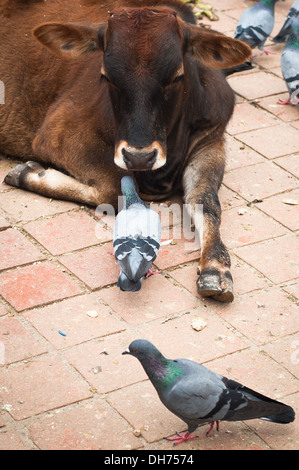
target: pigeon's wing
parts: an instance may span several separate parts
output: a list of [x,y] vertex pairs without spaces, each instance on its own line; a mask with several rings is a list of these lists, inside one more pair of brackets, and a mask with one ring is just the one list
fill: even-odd
[[236,29],[234,37],[247,43],[252,48],[259,46],[261,48],[272,31],[274,24],[274,15],[266,8],[258,4],[253,6],[246,10],[241,16],[238,24]]
[[254,27],[250,27],[244,28],[240,26],[238,26],[235,33],[235,38],[245,42],[248,45],[253,49],[261,44],[264,44],[268,36],[261,28]]
[[169,390],[164,403],[170,410],[186,422],[191,421],[206,422],[221,419],[225,416],[229,408],[229,400],[226,388],[216,374],[214,381],[209,377],[202,377],[196,374],[189,376],[184,376]]
[[114,254],[121,269],[131,281],[136,282],[144,276],[151,267],[153,262],[157,255],[160,246],[161,232],[161,226],[160,219],[157,213],[143,205],[139,204],[133,204],[129,209],[121,211],[118,215],[114,226],[113,239]]
[[113,243],[115,256],[121,269],[131,281],[137,281],[147,273],[156,257],[160,244],[150,237],[144,238],[137,237],[136,239],[126,237],[128,238],[122,238],[116,239]]

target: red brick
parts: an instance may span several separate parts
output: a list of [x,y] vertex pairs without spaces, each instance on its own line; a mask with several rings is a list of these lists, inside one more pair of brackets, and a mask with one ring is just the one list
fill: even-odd
[[[263,202],[259,204],[259,208],[265,212],[279,222],[290,229],[294,231],[299,229],[299,188],[296,190],[277,195],[264,200]],[[288,205],[287,201],[294,201],[296,205],[289,204]]]
[[245,80],[243,75],[236,76],[232,76],[228,78],[228,82],[235,92],[244,97],[250,100],[253,100],[262,97],[286,91],[285,90],[285,84],[284,80],[269,73],[256,71],[256,73],[250,73],[250,80]]
[[18,230],[12,229],[8,229],[0,233],[0,270],[6,269],[40,260],[46,257],[22,234]]
[[297,283],[284,287],[284,290],[290,294],[291,301],[294,296],[299,300],[299,283],[295,281]]
[[206,364],[207,367],[217,373],[237,381],[250,388],[262,394],[278,400],[284,401],[282,397],[297,391],[297,380],[286,370],[267,355],[261,351],[249,349],[240,351],[225,357],[217,359]]
[[16,317],[7,317],[0,319],[0,342],[4,344],[5,352],[5,364],[10,364],[10,363],[26,359],[43,353],[47,351],[47,348],[39,340],[35,338],[35,335],[26,328],[23,325]]
[[8,313],[7,309],[4,305],[0,304],[0,316],[6,315]]
[[[41,334],[44,337],[54,345],[57,349],[64,348],[95,338],[123,330],[125,326],[110,314],[109,309],[100,303],[97,298],[90,295],[83,295],[61,301],[45,307],[35,309],[23,314]],[[95,317],[89,316],[87,312],[95,312],[99,316]],[[59,335],[59,330],[66,334],[66,336]]]
[[0,193],[0,204],[3,208],[5,212],[10,218],[16,222],[20,221],[27,222],[53,214],[65,212],[73,209],[77,209],[79,207],[74,203],[65,201],[61,201],[49,199],[34,193],[27,192],[19,189],[15,189],[4,193]]
[[224,183],[231,189],[236,192],[250,202],[256,199],[262,199],[293,188],[297,187],[297,182],[295,177],[271,162],[265,162],[259,164],[240,168],[233,170],[225,174]]
[[13,190],[13,187],[12,187],[8,185],[3,181],[8,172],[15,166],[19,163],[19,162],[10,158],[5,157],[4,155],[0,154],[0,194],[4,191]]
[[[252,430],[259,435],[259,437],[273,449],[278,450],[298,450],[299,432],[298,417],[295,421],[289,424],[281,425],[261,420],[253,420],[248,423]],[[293,407],[296,412],[299,406],[299,394],[297,393],[286,397],[282,401],[286,404]]]
[[118,314],[129,323],[141,324],[159,318],[175,314],[189,310],[197,306],[198,301],[192,299],[179,288],[175,286],[162,275],[156,274],[143,281],[141,290],[135,293],[129,292],[123,292],[116,286],[104,289],[98,293],[99,297],[103,300]]
[[48,262],[45,262],[15,269],[8,272],[4,272],[0,274],[0,294],[18,311],[20,311],[50,302],[75,295],[82,291],[67,275],[62,272],[54,265]]
[[213,0],[213,7],[217,10],[221,11],[225,11],[229,10],[229,15],[233,17],[236,16],[237,19],[239,19],[239,10],[234,16],[234,12],[238,9],[243,12],[248,6],[248,1],[244,0]]
[[242,198],[239,196],[236,197],[236,194],[228,188],[223,184],[222,184],[219,190],[218,195],[222,210],[231,209],[229,208],[241,206],[247,202]]
[[[198,245],[194,239],[192,234],[190,231],[190,239],[186,239],[189,228],[186,221],[186,232],[181,226],[177,226],[173,229],[162,231],[162,241],[173,239],[172,244],[162,245],[159,250],[158,255],[154,263],[160,270],[163,270],[186,263],[193,260],[199,259],[200,253]],[[185,232],[186,238],[184,235]]]
[[282,93],[278,96],[277,95],[263,98],[259,101],[259,105],[266,110],[276,116],[281,120],[286,122],[290,122],[298,119],[298,110],[296,106],[286,105],[282,105],[278,103],[279,99],[285,100],[289,98],[289,93],[288,92]]
[[17,432],[14,432],[9,430],[5,430],[1,432],[0,433],[0,450],[10,450],[14,451],[19,450],[27,450],[27,447],[24,445]]
[[127,349],[130,343],[136,338],[136,334],[126,331],[119,334],[111,335],[103,337],[99,340],[86,342],[74,348],[68,349],[63,353],[68,362],[73,365],[94,389],[100,394],[108,393],[119,388],[124,387],[137,381],[145,379],[145,374],[142,368],[135,367],[131,368],[128,365],[127,356],[121,354]]
[[292,235],[288,235],[286,236],[262,242],[255,245],[254,249],[247,247],[241,247],[235,250],[236,254],[248,263],[253,266],[275,283],[280,283],[298,277],[298,239]]
[[264,156],[269,159],[272,159],[281,156],[291,154],[298,151],[298,131],[288,124],[282,123],[274,127],[259,129],[241,134],[238,134],[238,139]]
[[[184,357],[202,363],[248,347],[248,343],[242,340],[234,332],[229,324],[225,324],[219,316],[214,314],[213,307],[208,305],[203,302],[200,308],[190,314],[186,314],[167,322],[154,323],[142,332],[146,339],[150,341],[168,358],[174,359]],[[201,319],[207,324],[202,330],[198,331],[192,327],[192,322],[197,319]],[[167,338],[167,343],[164,339]]]
[[41,450],[125,450],[136,449],[142,446],[142,441],[133,435],[133,430],[121,416],[109,405],[103,400],[98,400],[67,409],[57,411],[43,417],[29,426],[29,431],[30,437]]
[[234,135],[240,133],[271,126],[276,124],[276,120],[264,111],[259,109],[254,106],[247,103],[236,104],[233,115],[226,129],[228,133]]
[[61,215],[54,218],[29,223],[25,226],[25,230],[29,233],[54,255],[57,255],[87,247],[98,243],[107,241],[112,239],[112,233],[108,231],[103,230],[102,226],[84,212],[73,212]]
[[10,227],[11,224],[7,221],[4,217],[0,216],[0,231],[5,229],[9,227]]
[[117,282],[119,276],[120,270],[114,256],[112,243],[108,243],[107,245],[93,247],[83,251],[67,255],[60,258],[61,263],[63,264],[73,273],[92,289],[94,289],[109,285]]
[[[222,240],[229,249],[257,242],[263,240],[282,235],[286,233],[286,229],[282,227],[271,218],[260,212],[254,205],[251,208],[246,205],[239,208],[234,208],[223,212],[221,228]],[[241,216],[239,211],[245,211]],[[254,251],[251,247],[250,252]]]
[[244,167],[258,163],[261,163],[265,161],[264,157],[263,157],[252,149],[246,146],[242,143],[231,136],[226,135],[225,147],[226,151],[226,172],[236,168]]
[[296,377],[299,378],[299,333],[298,333],[282,338],[276,340],[263,346],[263,350],[268,354],[276,361],[283,366],[289,371]]
[[187,265],[179,267],[169,273],[169,277],[170,276],[175,279],[177,283],[178,283],[185,288],[195,297],[201,299],[202,297],[198,294],[196,282],[198,278],[197,269],[199,263],[193,262],[195,263],[188,263]]
[[0,402],[11,405],[10,414],[17,420],[21,420],[55,408],[59,407],[82,400],[92,396],[87,383],[82,380],[78,380],[77,376],[68,369],[57,357],[46,356],[8,368],[0,368],[0,383],[6,383],[5,387],[0,389]]
[[[115,392],[109,395],[108,401],[131,425],[135,429],[140,429],[142,436],[147,442],[152,442],[171,435],[177,431],[183,431],[186,427],[185,423],[169,411],[161,402],[152,384],[148,380],[144,382],[139,383]],[[126,367],[132,369],[143,368],[137,361],[136,358],[125,356],[127,365]]]
[[223,305],[214,305],[214,310],[225,320],[244,335],[256,344],[262,344],[284,336],[295,333],[298,329],[298,307],[295,302],[288,299],[286,294],[272,288],[266,290],[253,292],[244,296],[239,297],[236,301],[229,306]]
[[275,163],[276,163],[280,166],[285,169],[292,174],[298,177],[299,179],[299,153],[298,153],[296,154],[295,154],[275,159]]
[[[283,44],[275,44],[268,38],[266,42],[266,49],[274,53],[267,55],[262,53],[256,48],[254,51],[253,65],[259,65],[271,73],[263,79],[269,82],[269,76],[272,77],[273,71],[277,67],[281,68],[281,54],[283,50]],[[275,89],[273,86],[273,91],[265,86],[265,95],[277,93],[277,88],[280,86],[275,84]],[[279,20],[279,14],[275,12],[275,27]],[[273,35],[274,27],[271,36],[274,37]],[[286,90],[286,84],[285,87]]]
[[[234,33],[236,26],[236,21],[224,13],[223,13],[217,9],[217,16],[219,17],[219,21],[217,23],[217,31],[221,32],[227,35],[232,36]],[[246,74],[247,71],[242,72]],[[209,24],[209,20],[207,23]]]

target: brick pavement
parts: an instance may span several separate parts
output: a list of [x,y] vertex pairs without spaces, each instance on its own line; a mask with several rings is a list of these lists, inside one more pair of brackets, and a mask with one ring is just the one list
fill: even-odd
[[[276,55],[256,57],[254,70],[230,77],[229,81],[237,94],[237,107],[227,130],[227,168],[220,194],[223,210],[222,235],[231,253],[236,297],[232,304],[226,305],[198,297],[195,287],[197,252],[187,251],[182,240],[162,248],[155,264],[162,272],[145,281],[141,292],[135,294],[121,293],[116,286],[118,268],[112,254],[112,220],[98,218],[93,209],[66,202],[51,200],[1,184],[0,189],[0,343],[5,362],[0,368],[0,449],[172,449],[172,445],[163,438],[185,429],[185,425],[163,407],[137,360],[120,354],[134,338],[140,337],[150,339],[169,357],[187,357],[202,362],[215,371],[227,375],[299,409],[298,241],[296,237],[299,227],[298,208],[299,196],[298,192],[299,108],[277,105],[278,98],[287,96],[279,65],[283,46],[267,42]],[[205,438],[206,427],[198,429],[199,439],[183,443],[179,449],[299,449],[298,420],[285,426],[255,420],[237,423],[223,423],[219,432]],[[243,0],[210,0],[219,13],[219,21],[211,26],[232,36],[240,14],[251,2]],[[292,1],[277,3],[274,33],[278,32]],[[16,162],[0,157],[0,177],[4,175]],[[195,331],[190,325],[198,316],[208,324],[202,331]],[[167,206],[161,205],[163,227],[168,228]],[[134,434],[135,429],[140,429],[140,437]],[[172,222],[176,228],[178,220],[174,217]]]

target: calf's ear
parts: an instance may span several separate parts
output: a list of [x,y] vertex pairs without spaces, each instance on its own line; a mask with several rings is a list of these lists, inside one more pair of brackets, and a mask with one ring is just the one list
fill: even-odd
[[101,24],[87,23],[73,23],[47,23],[37,26],[33,31],[34,37],[54,54],[66,58],[77,58],[88,53],[103,49],[104,35],[106,27],[106,23]]
[[252,52],[250,47],[243,42],[229,37],[215,31],[203,28],[199,26],[187,25],[187,45],[188,51],[194,54],[200,61],[203,65],[218,69],[228,68],[243,63],[250,57]]

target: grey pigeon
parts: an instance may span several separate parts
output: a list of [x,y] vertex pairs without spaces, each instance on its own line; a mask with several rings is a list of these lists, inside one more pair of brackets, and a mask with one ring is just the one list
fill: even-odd
[[271,40],[276,43],[281,43],[285,42],[288,38],[291,31],[291,22],[293,18],[298,18],[299,16],[299,0],[295,0],[295,1],[290,9],[285,21],[285,22],[278,34]]
[[287,104],[291,103],[295,105],[299,103],[299,17],[291,19],[291,31],[281,57],[281,67],[282,73],[284,78],[290,95],[288,99],[279,101],[280,104]]
[[122,353],[137,357],[156,390],[162,403],[173,413],[185,422],[188,426],[188,431],[184,435],[180,434],[175,438],[170,439],[177,444],[194,437],[190,433],[194,432],[199,424],[210,423],[210,427],[206,435],[212,430],[215,421],[218,430],[220,420],[233,421],[254,419],[258,418],[277,423],[289,423],[295,420],[295,413],[291,407],[260,394],[235,381],[215,373],[195,362],[187,359],[180,359],[172,360],[165,358],[155,346],[148,341],[139,339],[132,342],[127,350]]
[[264,49],[264,45],[268,37],[271,33],[274,25],[274,5],[279,0],[260,0],[258,3],[245,10],[241,16],[235,32],[234,37],[246,43],[253,49],[257,47],[267,54],[271,52]]
[[124,176],[121,181],[121,187],[125,202],[125,206],[119,213],[116,218],[113,234],[113,241],[114,253],[121,270],[117,285],[123,291],[130,291],[135,292],[140,290],[143,276],[145,276],[151,268],[152,264],[156,257],[160,246],[161,232],[161,227],[159,215],[148,207],[139,197],[136,190],[132,176]]

